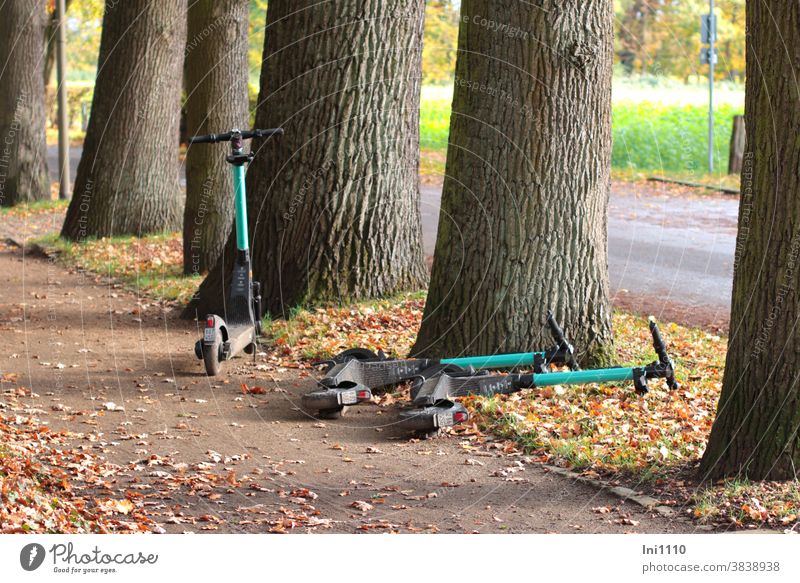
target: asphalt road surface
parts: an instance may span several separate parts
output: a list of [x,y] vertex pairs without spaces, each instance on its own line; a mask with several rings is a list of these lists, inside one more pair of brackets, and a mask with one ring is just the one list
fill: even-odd
[[[614,305],[645,314],[652,314],[660,319],[717,329],[726,329],[729,317],[738,208],[738,196],[708,194],[698,190],[696,194],[667,194],[668,189],[657,185],[647,186],[615,182],[612,187],[609,209],[609,273]],[[422,186],[422,215],[425,255],[432,255],[438,226],[441,186]]]
[[[615,181],[612,186],[609,214],[609,270],[614,305],[682,323],[724,329],[727,325],[729,315],[738,207],[738,197],[694,191],[698,194],[670,194],[668,189],[656,184],[644,186]],[[422,214],[424,247],[427,256],[433,254],[438,224],[441,186],[422,185]],[[56,146],[48,146],[50,174],[57,181],[58,155]],[[81,149],[73,147],[70,153],[73,181]]]

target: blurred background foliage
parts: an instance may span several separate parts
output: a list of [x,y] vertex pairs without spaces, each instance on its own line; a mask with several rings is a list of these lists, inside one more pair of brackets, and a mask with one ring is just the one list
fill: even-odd
[[[699,64],[700,39],[699,35],[700,15],[707,12],[708,0],[614,0],[616,23],[615,46],[619,74],[671,77],[690,83],[705,72]],[[459,0],[427,0],[423,65],[423,83],[428,84],[446,84],[452,80],[455,63],[460,4]],[[104,0],[72,0],[68,10],[69,80],[93,80],[96,69]],[[744,0],[726,0],[717,4],[719,61],[716,74],[720,80],[743,81],[745,24],[744,19]],[[260,68],[268,0],[250,0],[250,46],[249,55],[251,79],[257,81]]]
[[[618,170],[702,175],[705,162],[707,102],[707,67],[699,64],[700,42],[700,15],[708,12],[708,0],[614,0],[615,20],[615,67],[613,93],[613,167]],[[421,120],[421,143],[424,169],[432,174],[443,172],[448,132],[459,22],[460,0],[427,0],[423,60],[423,86]],[[728,141],[733,115],[742,114],[744,104],[745,0],[726,0],[717,4],[719,61],[716,70],[718,104],[715,110],[717,168],[726,166]],[[68,51],[69,108],[76,139],[81,137],[77,127],[86,121],[97,65],[104,0],[71,0],[68,12]],[[256,105],[268,0],[250,0],[250,21],[249,66],[251,108]],[[56,121],[53,103],[51,120]]]

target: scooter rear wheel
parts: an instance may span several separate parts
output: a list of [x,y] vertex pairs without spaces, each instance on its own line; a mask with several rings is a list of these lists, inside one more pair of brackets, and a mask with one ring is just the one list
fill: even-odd
[[202,349],[205,368],[208,376],[216,376],[220,370],[220,361],[219,356],[222,339],[221,338],[221,334],[217,332],[213,343],[209,344],[203,343],[203,347]]

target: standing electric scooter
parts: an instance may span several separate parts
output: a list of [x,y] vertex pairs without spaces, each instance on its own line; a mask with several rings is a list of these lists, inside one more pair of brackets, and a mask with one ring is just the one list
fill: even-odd
[[233,170],[235,210],[235,224],[237,247],[230,289],[226,305],[226,319],[214,314],[207,315],[202,340],[198,340],[195,346],[195,355],[204,361],[206,372],[211,377],[219,373],[221,362],[232,358],[243,351],[249,354],[255,354],[256,342],[260,329],[261,306],[260,283],[252,281],[252,277],[249,248],[245,185],[245,165],[252,161],[254,154],[244,152],[243,141],[256,137],[267,137],[284,134],[282,128],[261,130],[257,129],[245,131],[234,129],[227,133],[195,136],[190,139],[189,144],[231,142],[231,153],[226,158]]

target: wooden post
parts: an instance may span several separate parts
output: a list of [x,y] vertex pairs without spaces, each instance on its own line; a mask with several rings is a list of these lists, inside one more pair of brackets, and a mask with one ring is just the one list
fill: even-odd
[[737,174],[741,173],[745,147],[745,127],[744,116],[740,115],[735,115],[733,119],[732,133],[730,143],[729,159],[728,174]]

